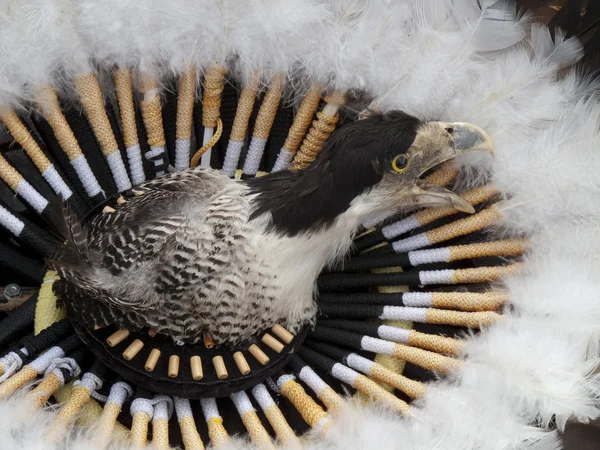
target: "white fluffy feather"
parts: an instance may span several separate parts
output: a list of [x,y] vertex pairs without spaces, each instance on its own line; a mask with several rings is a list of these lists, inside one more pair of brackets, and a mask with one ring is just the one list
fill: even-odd
[[310,47],[310,40],[305,37],[316,30],[328,26],[330,12],[324,5],[315,0],[309,0],[300,3],[294,0],[251,0],[242,4],[235,13],[236,17],[230,30],[232,50],[236,57],[236,67],[240,72],[242,79],[248,79],[254,71],[268,80],[272,75],[279,72],[287,76],[295,65],[308,53],[314,49]]
[[121,67],[132,68],[159,78],[161,72],[159,44],[163,34],[161,27],[161,16],[157,14],[161,2],[154,0],[133,1],[109,0],[95,1],[79,0],[73,4],[76,11],[75,21],[78,31],[91,49],[92,56],[98,61],[108,65],[115,64]]
[[23,82],[19,77],[21,68],[15,60],[15,56],[10,44],[12,42],[11,35],[14,31],[6,15],[0,13],[0,59],[2,63],[0,66],[0,107],[13,107],[17,105],[22,97],[23,93]]
[[70,79],[77,75],[90,72],[89,57],[87,50],[76,31],[73,22],[73,12],[70,0],[24,0],[18,2],[12,1],[9,12],[9,19],[11,30],[7,31],[7,41],[4,45],[9,47],[20,69],[19,74],[21,80],[33,88],[46,83],[59,87],[64,76]]
[[215,52],[215,43],[222,30],[221,25],[218,20],[220,13],[217,2],[209,0],[163,0],[157,4],[154,12],[161,24],[158,31],[160,38],[157,42],[160,59],[172,73],[177,74],[186,71],[190,65],[204,70],[212,60]]
[[[115,0],[80,0],[74,3],[75,11],[75,21],[77,29],[84,41],[89,46],[93,59],[106,66],[113,64],[123,67],[137,67],[140,57],[135,44],[146,36],[136,36],[131,33],[132,23],[144,19],[140,16],[143,11],[143,5],[138,6],[141,10],[139,14],[133,14],[131,2]],[[152,30],[148,29],[148,34]]]
[[341,0],[320,0],[326,5],[329,12],[327,20],[318,27],[307,33],[305,39],[309,45],[310,51],[302,57],[302,64],[310,80],[324,82],[329,88],[344,91],[354,89],[370,89],[375,79],[379,80],[379,70],[389,64],[395,65],[402,57],[402,50],[405,45],[409,7],[409,1]]

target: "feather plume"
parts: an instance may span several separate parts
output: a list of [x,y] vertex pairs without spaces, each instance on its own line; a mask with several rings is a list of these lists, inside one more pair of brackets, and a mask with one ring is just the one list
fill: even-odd
[[[402,53],[401,64],[386,65],[384,73],[378,78],[384,81],[372,89],[376,94],[376,101],[383,110],[390,108],[392,104],[401,104],[408,112],[425,118],[446,119],[446,112],[460,102],[461,96],[478,78],[478,72],[489,63],[489,53],[502,51],[513,46],[525,37],[526,16],[517,17],[512,4],[502,1],[485,1],[480,8],[472,1],[456,2],[445,1],[439,2],[427,0],[422,2],[411,2],[408,36],[403,43],[409,50]],[[483,58],[482,48],[486,49],[487,58]],[[399,17],[395,22],[402,22]]]
[[15,54],[10,44],[13,40],[14,29],[7,16],[0,13],[0,59],[2,63],[0,66],[0,107],[14,107],[20,104],[23,93],[23,83],[19,76],[21,70],[15,58]]
[[[509,48],[526,38],[526,26],[531,19],[529,14],[517,15],[517,4],[510,0],[486,0],[481,2],[481,11],[469,7],[470,11],[463,9],[457,11],[456,4],[450,7],[452,15],[465,35],[465,40],[473,51],[480,53],[487,53],[501,51]],[[464,6],[473,6],[472,2]],[[467,20],[472,16],[475,20]]]
[[159,23],[159,18],[155,13],[160,3],[156,0],[131,1],[109,0],[96,1],[92,0],[82,0],[73,3],[76,9],[75,20],[77,29],[86,44],[90,47],[92,56],[96,60],[109,65],[115,64],[120,67],[136,69],[154,76],[158,77],[161,70],[160,65],[156,62],[160,60],[158,43],[161,37]]
[[160,38],[156,40],[158,64],[164,64],[168,74],[178,74],[187,70],[192,66],[202,70],[206,68],[212,60],[219,36],[223,31],[220,21],[221,13],[218,2],[207,0],[166,0],[156,3],[153,7],[153,13],[156,17],[157,27],[154,31]]
[[327,84],[333,89],[345,91],[354,89],[368,90],[382,81],[384,75],[382,69],[387,66],[400,64],[408,30],[408,22],[409,0],[387,1],[357,0],[349,2],[341,0],[323,0],[329,11],[327,20],[307,35],[310,52],[302,57],[302,63],[309,79]]
[[57,87],[67,78],[90,72],[91,68],[87,51],[76,32],[73,23],[73,16],[70,0],[25,0],[11,3],[9,20],[12,31],[7,33],[7,41],[4,45],[9,46],[19,68],[19,78],[32,89],[47,83]]
[[77,30],[90,50],[93,59],[104,66],[115,64],[121,67],[137,67],[140,59],[135,45],[140,39],[143,43],[143,36],[135,36],[131,33],[134,21],[143,21],[143,17],[139,17],[144,11],[141,2],[139,14],[132,15],[132,1],[106,0],[99,1],[93,0],[81,0],[74,3],[75,13],[75,21]]
[[584,53],[583,49],[577,38],[566,38],[566,33],[560,29],[554,29],[554,36],[553,38],[548,28],[539,24],[533,24],[531,28],[531,43],[535,56],[535,63],[546,66],[552,66],[558,69],[573,65],[583,57]]
[[329,26],[330,12],[323,3],[316,0],[310,0],[299,3],[293,0],[252,0],[245,3],[234,12],[235,18],[231,28],[231,51],[236,57],[236,66],[242,79],[248,80],[255,71],[263,75],[267,80],[277,73],[287,75],[291,73],[293,67],[311,51],[310,40],[306,38],[317,30]]
[[504,134],[496,142],[507,150],[500,154],[494,164],[496,182],[504,193],[511,196],[507,204],[506,219],[512,229],[518,229],[531,232],[539,228],[554,226],[555,222],[569,213],[579,223],[598,223],[600,216],[596,200],[599,188],[596,174],[600,171],[600,155],[596,150],[600,144],[600,135],[598,131],[600,120],[600,109],[597,96],[580,101],[574,105],[563,109],[559,118],[536,132],[526,128],[513,131],[514,135]]

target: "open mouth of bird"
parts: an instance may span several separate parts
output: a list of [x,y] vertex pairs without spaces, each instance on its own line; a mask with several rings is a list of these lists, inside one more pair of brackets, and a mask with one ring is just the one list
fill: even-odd
[[477,126],[469,123],[458,122],[454,123],[440,123],[444,128],[453,135],[453,154],[440,156],[422,173],[414,188],[414,192],[421,202],[450,206],[459,211],[471,214],[476,212],[472,205],[457,194],[442,186],[449,182],[448,178],[453,177],[458,169],[455,163],[456,159],[467,153],[476,152],[485,152],[494,157],[494,146],[491,138],[484,130]]

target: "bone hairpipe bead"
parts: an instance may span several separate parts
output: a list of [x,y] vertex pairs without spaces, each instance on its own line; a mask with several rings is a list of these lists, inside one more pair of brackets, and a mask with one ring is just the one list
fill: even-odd
[[272,331],[277,337],[287,344],[290,344],[294,338],[294,335],[281,325],[279,324],[275,324],[277,325],[273,326]]
[[107,342],[109,346],[113,347],[119,344],[120,343],[129,336],[129,331],[125,329],[120,329],[107,338],[106,341]]
[[201,360],[202,359],[198,356],[192,356],[190,360],[190,364],[191,368],[192,378],[197,381],[202,379],[203,377],[203,370]]
[[156,348],[154,348],[150,353],[145,364],[145,370],[151,372],[153,371],[156,365],[161,354],[160,350]]
[[273,350],[278,353],[282,352],[284,348],[284,346],[281,342],[277,341],[274,337],[267,333],[266,332],[262,339],[262,342]]
[[179,368],[179,363],[180,361],[179,356],[175,355],[171,355],[169,359],[168,368],[168,376],[172,378],[176,378],[178,376]]
[[251,370],[246,359],[242,353],[238,351],[234,353],[233,357],[236,364],[242,375],[247,375]]
[[264,365],[268,364],[270,360],[268,356],[255,344],[252,344],[248,349],[248,350],[252,355],[260,364]]
[[212,361],[217,375],[217,378],[221,380],[226,378],[228,377],[228,373],[223,359],[222,356],[215,356]]
[[134,358],[144,346],[144,344],[141,340],[137,339],[135,339],[127,348],[122,354],[122,355],[126,360],[130,360]]

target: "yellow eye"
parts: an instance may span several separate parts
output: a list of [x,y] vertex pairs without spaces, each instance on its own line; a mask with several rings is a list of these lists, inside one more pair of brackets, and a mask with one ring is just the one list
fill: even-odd
[[392,161],[392,166],[393,170],[399,173],[401,173],[405,171],[409,166],[410,162],[408,155],[404,154],[398,154]]

